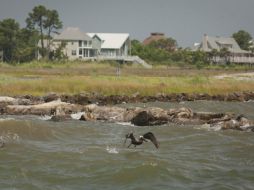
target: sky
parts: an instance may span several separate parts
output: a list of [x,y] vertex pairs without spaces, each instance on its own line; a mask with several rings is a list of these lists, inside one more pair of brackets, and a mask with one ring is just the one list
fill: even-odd
[[241,30],[247,30],[254,38],[254,0],[0,0],[0,20],[8,18],[12,18],[19,22],[21,27],[25,27],[25,20],[34,7],[39,5],[43,5],[48,9],[56,9],[65,28],[68,27],[78,27],[85,32],[110,32],[119,33],[117,32],[130,33],[131,39],[135,39],[142,41],[149,36],[151,32],[163,32],[167,37],[171,37],[177,40],[179,46],[184,47],[190,47],[196,42],[200,42],[204,34],[215,36],[231,37],[234,32]]

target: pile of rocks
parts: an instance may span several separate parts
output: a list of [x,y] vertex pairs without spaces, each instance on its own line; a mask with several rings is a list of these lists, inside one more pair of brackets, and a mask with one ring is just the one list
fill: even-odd
[[52,115],[51,120],[57,121],[61,121],[72,118],[71,114],[79,112],[83,112],[79,119],[85,121],[97,121],[120,122],[130,122],[138,126],[148,126],[161,125],[169,123],[182,124],[192,124],[199,125],[206,124],[212,127],[216,126],[224,130],[229,129],[254,131],[254,123],[242,115],[236,116],[231,113],[222,113],[200,112],[194,112],[193,110],[184,107],[175,109],[164,109],[152,107],[146,108],[141,108],[137,107],[131,108],[125,108],[113,106],[99,106],[95,104],[84,105],[78,104],[73,104],[61,101],[60,99],[54,100],[56,98],[48,98],[46,103],[42,101],[36,104],[27,99],[18,99],[6,97],[1,97],[0,100],[1,110],[0,108],[1,114],[18,115]]
[[177,102],[186,101],[205,100],[228,101],[245,101],[254,100],[254,92],[249,92],[244,92],[226,94],[211,95],[204,93],[198,93],[190,94],[184,93],[174,94],[176,93],[168,94],[162,94],[160,93],[154,96],[142,96],[138,93],[134,94],[130,96],[122,95],[116,95],[106,96],[95,93],[82,93],[74,95],[70,95],[66,94],[59,95],[55,93],[50,93],[44,96],[40,97],[33,96],[29,95],[16,97],[16,98],[21,100],[30,101],[31,104],[35,104],[44,102],[48,102],[60,99],[65,102],[76,104],[84,105],[91,104],[95,103],[99,105],[112,105],[124,103],[138,103],[142,102],[143,103],[159,101],[162,102]]

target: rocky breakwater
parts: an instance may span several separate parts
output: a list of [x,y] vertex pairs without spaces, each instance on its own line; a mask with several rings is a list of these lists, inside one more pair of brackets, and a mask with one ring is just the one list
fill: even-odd
[[124,103],[138,103],[142,102],[143,103],[159,101],[162,102],[174,102],[189,101],[204,100],[227,101],[247,101],[254,100],[254,92],[250,91],[244,92],[237,92],[233,93],[225,94],[212,95],[204,93],[199,93],[187,94],[189,93],[167,94],[159,93],[153,96],[143,96],[138,93],[133,94],[128,96],[126,95],[117,95],[105,96],[100,94],[94,93],[82,93],[73,95],[63,94],[50,93],[46,95],[41,97],[28,95],[16,97],[16,100],[24,100],[34,104],[41,102],[48,102],[60,99],[65,102],[76,104],[84,105],[91,104],[95,103],[99,105],[112,105]]
[[175,109],[164,109],[152,107],[144,108],[137,107],[129,108],[125,108],[113,106],[99,106],[95,104],[84,105],[62,102],[60,99],[49,102],[45,102],[34,104],[25,100],[19,100],[6,97],[4,98],[0,98],[1,110],[1,114],[18,115],[52,115],[51,120],[56,121],[62,121],[68,119],[73,119],[72,114],[77,113],[81,113],[77,119],[84,121],[96,121],[119,122],[130,122],[135,125],[140,126],[150,126],[161,125],[171,123],[179,125],[179,124],[192,125],[206,125],[212,128],[220,129],[224,130],[231,129],[243,131],[254,131],[254,122],[241,115],[236,115],[232,113],[222,113],[200,112],[195,112],[189,108],[184,107]]
[[100,120],[114,122],[130,122],[135,125],[140,126],[151,126],[167,124],[168,123],[190,125],[208,125],[209,127],[224,130],[230,129],[242,131],[254,131],[254,122],[248,119],[243,115],[236,115],[232,113],[223,113],[201,112],[195,112],[189,108],[181,107],[183,108],[165,110],[165,109],[151,107],[149,108],[141,108],[137,107],[133,108],[108,107],[104,106],[98,106],[93,104],[91,105],[84,106],[84,113],[79,120],[89,121],[93,121]]

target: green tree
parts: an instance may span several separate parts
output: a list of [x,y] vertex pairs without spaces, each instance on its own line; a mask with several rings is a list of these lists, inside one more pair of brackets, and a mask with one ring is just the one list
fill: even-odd
[[164,62],[169,60],[169,52],[163,49],[160,49],[150,45],[146,46],[145,46],[137,40],[133,40],[131,44],[132,51],[132,55],[136,55],[148,61],[159,62]]
[[50,54],[50,56],[49,56],[51,60],[58,60],[58,61],[62,60],[66,60],[68,59],[67,54],[66,56],[63,52],[63,50],[66,46],[66,42],[61,42],[59,46],[57,47],[55,51],[51,51]]
[[216,49],[212,49],[212,51],[208,52],[207,55],[208,59],[210,63],[216,62],[216,59],[219,55],[220,57],[219,51]]
[[165,51],[171,52],[175,51],[177,47],[177,43],[176,40],[175,40],[172,38],[168,38],[164,39],[159,39],[161,40],[151,42],[149,45],[150,46],[160,49],[167,50]]
[[32,31],[25,28],[24,28],[20,30],[17,35],[17,46],[15,50],[15,60],[18,62],[25,62],[33,60],[36,56],[38,48],[37,49],[37,44],[39,37],[37,32],[36,31]]
[[[57,33],[57,29],[58,30],[62,28],[62,23],[59,18],[58,12],[55,10],[49,10],[44,7],[45,6],[40,5],[33,8],[32,12],[31,12],[26,20],[27,26],[30,30],[36,30],[39,32],[41,45],[41,53],[42,57],[49,56],[50,48],[50,40],[52,37],[52,33]],[[48,48],[45,47],[44,40],[46,36],[47,42],[48,40],[47,47]]]
[[44,23],[43,27],[46,29],[47,29],[47,51],[48,49],[47,53],[51,52],[50,51],[50,46],[52,37],[52,33],[58,34],[58,30],[62,28],[63,27],[62,23],[59,18],[58,12],[55,10],[47,10],[47,18]]
[[241,49],[245,50],[249,50],[250,44],[249,42],[252,40],[252,36],[247,32],[243,30],[241,30],[237,32],[232,35],[232,36],[236,41],[240,47]]
[[46,22],[47,16],[47,10],[44,6],[40,5],[33,8],[32,12],[29,13],[29,17],[26,19],[27,27],[28,29],[33,30],[37,30],[39,32],[41,45],[41,50],[42,48],[41,54],[44,58],[45,54],[44,39],[44,23]]
[[226,48],[222,48],[219,53],[219,56],[224,59],[225,64],[226,63],[229,63],[230,62],[229,58],[230,54],[230,51]]
[[7,62],[12,62],[14,57],[15,51],[15,50],[17,47],[17,37],[19,30],[19,24],[13,19],[6,19],[2,21],[0,21],[0,49],[2,49],[4,53],[3,60]]

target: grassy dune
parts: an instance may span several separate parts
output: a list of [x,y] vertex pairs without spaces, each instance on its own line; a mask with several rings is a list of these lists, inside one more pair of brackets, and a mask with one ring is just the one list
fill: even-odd
[[239,70],[233,69],[207,69],[199,70],[193,69],[158,67],[149,70],[138,66],[124,66],[121,70],[121,76],[116,76],[116,69],[114,63],[108,64],[70,62],[72,63],[59,63],[55,64],[49,63],[34,63],[12,66],[0,64],[0,95],[9,95],[9,96],[30,94],[33,95],[43,95],[51,92],[73,94],[84,92],[94,92],[106,95],[130,95],[138,92],[142,95],[155,95],[158,93],[197,93],[220,94],[243,91],[254,91],[254,80],[244,81],[236,80],[232,78],[224,79],[216,79],[212,76],[220,74],[239,72]]

